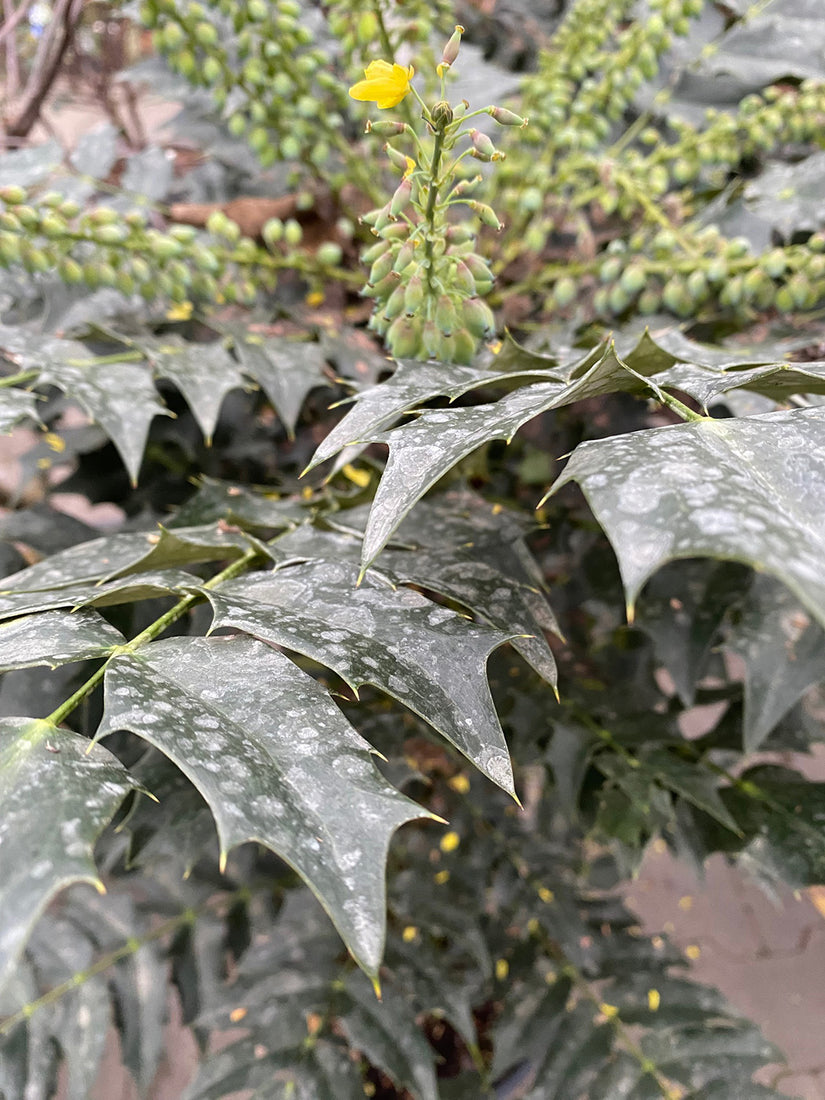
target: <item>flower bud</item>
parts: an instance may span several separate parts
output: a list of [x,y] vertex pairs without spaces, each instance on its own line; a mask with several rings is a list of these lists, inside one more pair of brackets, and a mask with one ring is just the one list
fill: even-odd
[[22,186],[16,185],[8,185],[0,189],[0,199],[8,205],[19,205],[25,202],[27,196],[27,192]]
[[444,131],[453,120],[453,110],[450,104],[445,101],[439,101],[433,107],[431,113],[432,122],[436,130]]
[[520,116],[505,108],[496,106],[492,106],[487,109],[492,118],[500,125],[526,127],[529,120]]
[[415,244],[412,240],[408,240],[402,245],[397,254],[393,266],[393,270],[400,274],[413,262],[415,254]]
[[459,181],[452,189],[451,194],[451,198],[459,197],[471,191],[482,181],[483,177],[479,174],[472,177],[469,177]]
[[386,120],[368,120],[365,129],[365,133],[374,133],[380,136],[393,136],[401,134],[409,129],[408,125],[402,122]]
[[393,270],[394,264],[394,255],[391,250],[387,250],[380,255],[372,264],[369,275],[369,283],[375,285],[383,279]]
[[341,263],[343,254],[341,246],[336,241],[325,241],[319,247],[316,254],[316,258],[321,264],[329,266],[335,266]]
[[455,307],[449,296],[445,294],[440,296],[437,302],[434,318],[436,324],[439,330],[442,335],[449,335],[457,325],[458,319]]
[[553,290],[553,299],[557,308],[565,308],[572,303],[576,297],[577,291],[577,287],[575,282],[570,276],[562,276],[555,284]]
[[383,149],[386,153],[393,166],[406,173],[409,167],[410,158],[396,149],[388,142],[384,144]]
[[292,247],[297,247],[301,243],[303,235],[303,231],[299,222],[294,219],[288,219],[284,224],[284,239],[287,244]]
[[465,325],[473,336],[489,339],[495,333],[495,322],[492,312],[487,304],[477,297],[473,297],[464,302],[462,308]]
[[464,27],[460,25],[456,25],[453,33],[444,48],[442,55],[441,63],[448,67],[452,65],[458,57],[461,41],[461,37],[464,32]]
[[503,224],[499,221],[498,217],[490,206],[473,200],[468,202],[469,207],[478,215],[482,223],[499,231],[503,228]]
[[423,280],[420,275],[414,275],[407,284],[404,299],[404,307],[405,313],[409,316],[416,314],[423,302],[425,297],[425,289]]
[[399,282],[399,283],[387,299],[381,314],[387,322],[391,321],[398,317],[404,309],[405,298],[407,288],[404,284]]
[[410,201],[412,192],[412,183],[410,179],[403,179],[393,195],[390,204],[389,214],[391,218],[396,218],[403,211]]
[[485,161],[491,161],[504,159],[504,155],[497,150],[489,136],[485,134],[477,129],[470,130],[470,136],[473,147],[471,155],[477,159]]
[[381,239],[362,252],[360,258],[363,263],[369,264],[373,263],[388,250],[390,246],[388,241]]
[[394,320],[386,335],[386,342],[391,354],[398,358],[414,358],[419,354],[420,344],[420,327],[418,322],[405,316],[400,316]]
[[391,272],[375,284],[367,283],[360,291],[362,297],[366,297],[376,299],[386,299],[399,283],[399,276],[395,273]]
[[472,297],[477,294],[476,282],[468,266],[460,259],[455,263],[454,273],[455,285],[464,293]]
[[461,364],[470,364],[474,357],[476,350],[477,342],[467,329],[463,328],[459,328],[453,335],[454,345],[454,361]]

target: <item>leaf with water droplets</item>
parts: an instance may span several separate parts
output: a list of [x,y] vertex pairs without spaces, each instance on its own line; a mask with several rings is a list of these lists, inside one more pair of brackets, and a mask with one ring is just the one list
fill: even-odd
[[25,420],[37,421],[36,398],[32,393],[18,389],[7,387],[0,389],[0,435],[8,434],[16,425]]
[[308,656],[332,669],[353,688],[372,683],[413,710],[464,753],[480,770],[509,793],[514,792],[512,770],[506,743],[493,705],[486,676],[487,657],[509,637],[486,626],[477,625],[409,590],[394,590],[386,583],[367,577],[359,587],[357,568],[344,562],[306,562],[228,582],[206,592],[215,610],[214,627],[231,627]]
[[155,376],[169,380],[174,383],[189,405],[207,441],[211,441],[224,397],[233,389],[243,388],[244,382],[235,360],[221,341],[195,344],[177,339],[168,339],[143,345],[154,366]]
[[156,642],[130,655],[114,657],[106,672],[104,713],[98,737],[126,728],[158,747],[178,765],[206,799],[215,818],[222,852],[246,841],[258,841],[279,854],[304,878],[329,914],[356,960],[370,974],[375,976],[383,951],[385,924],[385,861],[391,835],[403,823],[429,814],[388,785],[373,766],[369,746],[351,726],[320,685],[280,653],[249,637],[227,638],[174,638]]
[[40,665],[56,666],[60,664],[106,656],[112,647],[126,642],[124,636],[96,612],[89,610],[80,610],[75,612],[53,611],[28,616],[0,624],[0,672]]
[[616,551],[631,617],[638,594],[649,577],[668,560],[705,556],[742,562],[780,578],[819,622],[825,625],[825,586],[821,565],[825,552],[825,408],[817,407],[744,418],[695,422],[580,443],[551,493],[571,481],[577,481]]
[[321,343],[301,342],[249,333],[236,338],[235,346],[243,371],[259,384],[286,427],[290,435],[294,435],[294,430],[300,411],[309,392],[317,387],[329,385],[329,380],[325,374],[326,355]]
[[57,362],[40,372],[39,384],[55,384],[83,409],[109,436],[117,449],[133,482],[137,479],[150,424],[156,415],[171,415],[160,400],[147,365],[129,362],[111,363],[98,363],[83,345],[77,344],[79,360]]
[[745,599],[740,619],[728,634],[727,644],[745,660],[744,703],[744,748],[746,752],[756,751],[771,731],[808,688],[825,678],[825,635],[820,624],[812,621],[788,589],[769,577],[757,575]]
[[0,985],[5,980],[31,928],[51,898],[70,882],[88,882],[102,889],[91,853],[96,839],[114,815],[123,798],[136,785],[118,760],[105,747],[91,746],[87,739],[48,723],[27,718],[0,719],[0,962]]

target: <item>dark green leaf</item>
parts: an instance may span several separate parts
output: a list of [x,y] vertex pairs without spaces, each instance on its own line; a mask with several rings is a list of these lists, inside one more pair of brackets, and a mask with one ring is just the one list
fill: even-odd
[[510,760],[486,680],[486,664],[491,651],[508,639],[497,631],[474,624],[408,590],[396,590],[368,576],[358,588],[358,570],[343,563],[311,562],[231,581],[207,592],[215,610],[215,626],[241,629],[272,644],[283,646],[319,661],[339,674],[352,688],[372,683],[424,718],[498,785],[513,794],[513,780]]
[[385,988],[381,1002],[360,974],[353,974],[346,984],[346,991],[353,1004],[342,1014],[341,1023],[352,1046],[362,1051],[371,1063],[386,1072],[397,1085],[410,1091],[417,1100],[439,1100],[434,1065],[434,1053],[417,1026],[414,1013],[401,994],[390,988]]
[[128,362],[97,364],[82,345],[77,345],[85,361],[66,361],[46,367],[41,373],[40,382],[57,386],[81,406],[87,414],[105,430],[118,450],[132,481],[136,481],[144,451],[150,423],[156,415],[168,415],[168,411],[159,398],[146,365]]
[[812,621],[787,588],[764,576],[757,576],[745,600],[741,618],[728,635],[727,644],[742,656],[746,665],[744,699],[744,748],[747,753],[757,750],[771,731],[808,688],[825,678],[825,635],[820,625]]
[[124,636],[96,612],[89,610],[80,610],[73,613],[53,611],[14,620],[0,624],[0,672],[39,665],[55,666],[59,664],[105,656],[111,648],[124,642]]
[[53,895],[71,882],[87,882],[102,888],[92,857],[93,843],[113,816],[123,798],[135,785],[119,761],[100,745],[89,750],[89,742],[65,729],[58,729],[45,722],[22,718],[0,719],[0,804],[3,808],[0,839],[0,984],[7,976],[33,924]]
[[551,493],[573,479],[578,482],[616,551],[631,617],[639,591],[650,576],[666,562],[680,558],[704,556],[741,561],[782,580],[818,620],[825,624],[825,589],[820,566],[825,550],[825,408],[814,408],[729,420],[706,420],[580,444]]
[[292,436],[300,411],[308,394],[313,389],[330,383],[325,373],[326,357],[322,344],[307,342],[299,342],[247,333],[236,337],[235,346],[243,371],[259,384]]
[[127,728],[157,746],[176,763],[202,793],[215,816],[222,853],[245,841],[256,840],[275,850],[302,875],[326,909],[357,961],[374,975],[384,947],[384,865],[391,834],[404,822],[429,814],[384,783],[370,759],[369,746],[355,732],[319,685],[279,653],[250,638],[177,639],[156,642],[131,655],[115,657],[107,669],[104,715],[98,736]]
[[207,442],[212,440],[221,406],[227,393],[244,385],[243,380],[235,360],[221,341],[195,344],[178,339],[169,338],[149,345],[147,351],[152,360],[156,377],[168,379],[176,385],[190,406]]

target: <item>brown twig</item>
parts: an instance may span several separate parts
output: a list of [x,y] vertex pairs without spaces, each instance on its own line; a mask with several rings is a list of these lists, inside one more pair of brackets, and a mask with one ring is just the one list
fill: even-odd
[[82,10],[83,0],[56,0],[50,22],[40,42],[24,92],[22,105],[16,118],[9,121],[6,126],[7,136],[13,138],[24,138],[37,121],[43,104],[59,71],[62,60],[69,46]]

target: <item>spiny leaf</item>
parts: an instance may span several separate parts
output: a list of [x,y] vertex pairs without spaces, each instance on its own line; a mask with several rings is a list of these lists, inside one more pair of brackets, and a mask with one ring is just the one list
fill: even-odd
[[26,391],[9,387],[0,388],[0,435],[7,434],[22,421],[27,420],[38,421],[36,406],[37,400],[33,394]]
[[88,753],[89,742],[65,729],[59,729],[46,722],[23,718],[0,719],[0,804],[3,808],[0,830],[0,982],[7,977],[32,925],[53,895],[71,882],[81,881],[102,887],[91,855],[94,842],[114,814],[125,795],[135,786],[127,771],[109,751],[97,745]]
[[259,384],[289,432],[292,436],[300,411],[308,394],[313,388],[330,384],[324,372],[326,357],[322,344],[292,341],[250,333],[236,336],[234,345],[244,372]]
[[225,525],[208,523],[204,525],[170,530],[162,527],[154,531],[116,534],[75,545],[36,564],[0,580],[0,593],[54,589],[79,583],[105,581],[127,574],[212,561],[231,560],[242,555],[251,545],[250,539],[238,530],[227,529]]
[[106,673],[105,709],[98,736],[127,728],[158,747],[176,763],[202,793],[215,817],[223,854],[243,841],[256,840],[275,850],[302,875],[326,909],[359,964],[374,975],[382,956],[384,933],[384,867],[390,836],[404,822],[429,814],[387,785],[374,769],[367,746],[318,684],[279,653],[251,638],[178,639],[155,642],[132,655],[114,657]]
[[507,637],[487,627],[479,626],[409,590],[395,590],[369,577],[358,587],[358,570],[344,563],[308,562],[228,582],[206,592],[215,610],[214,627],[232,627],[303,654],[331,668],[353,688],[372,683],[424,718],[498,785],[513,795],[513,776],[507,748],[490,695],[485,673],[488,657]]
[[325,1039],[314,1042],[308,1049],[267,1050],[255,1039],[242,1039],[211,1057],[203,1066],[197,1078],[184,1095],[184,1100],[223,1100],[226,1096],[239,1090],[251,1100],[362,1100],[364,1093],[360,1076],[344,1048]]
[[809,687],[825,678],[825,635],[820,624],[813,623],[787,588],[764,576],[757,576],[745,600],[741,619],[728,634],[727,645],[741,655],[746,664],[744,698],[744,751],[755,752],[778,722]]
[[577,481],[616,551],[631,617],[638,594],[646,581],[664,562],[681,558],[704,556],[741,561],[782,580],[819,622],[825,624],[825,587],[821,569],[825,539],[825,408],[814,408],[729,420],[706,420],[580,444],[551,493],[571,481]]
[[172,595],[181,595],[201,585],[200,578],[181,570],[169,569],[126,576],[103,584],[85,583],[72,584],[53,589],[13,591],[0,597],[0,618],[7,618],[62,608],[73,608],[92,605],[107,606]]
[[86,361],[73,362],[65,361],[43,369],[38,382],[56,385],[81,406],[88,415],[102,427],[115,445],[132,480],[136,482],[151,422],[156,415],[171,415],[160,400],[146,365],[129,362],[98,364],[82,345],[77,345]]
[[342,1014],[341,1024],[352,1046],[362,1051],[371,1063],[388,1074],[397,1085],[410,1091],[417,1100],[439,1100],[434,1065],[434,1052],[416,1025],[415,1014],[402,995],[391,988],[386,988],[380,1003],[362,975],[354,974],[346,981],[346,990],[352,1005]]
[[107,654],[111,647],[125,642],[123,635],[96,612],[89,610],[82,610],[72,613],[52,611],[0,624],[0,672],[39,665],[55,666],[62,663],[89,659]]
[[244,385],[242,376],[233,357],[221,341],[194,344],[173,338],[143,344],[152,361],[156,377],[168,379],[173,382],[187,401],[207,441],[212,440],[221,406],[227,393]]

